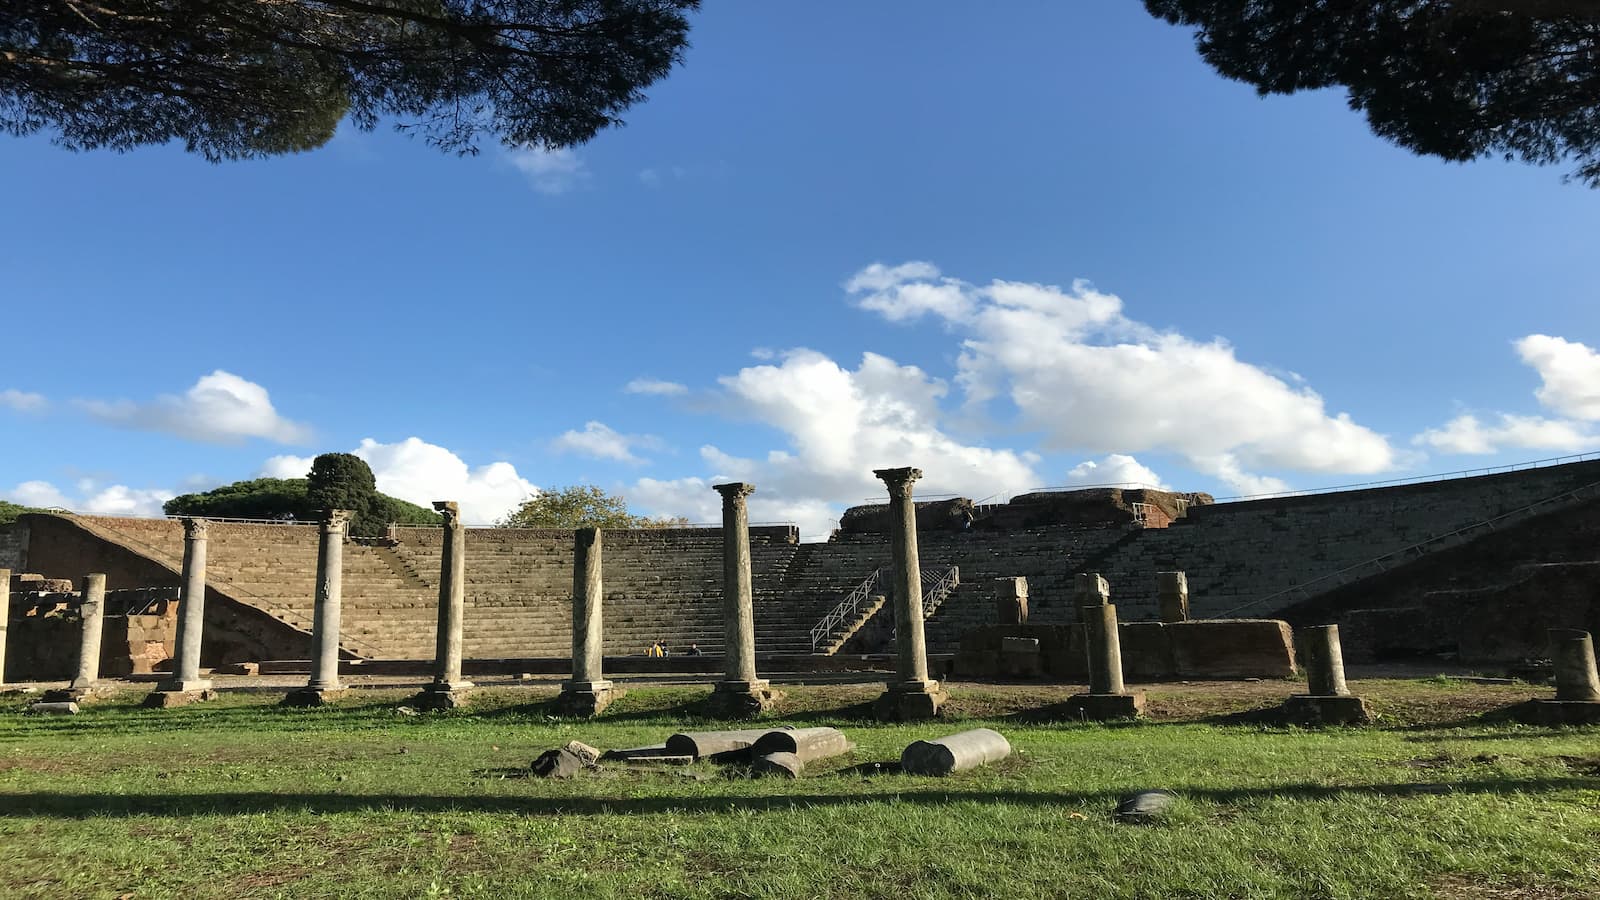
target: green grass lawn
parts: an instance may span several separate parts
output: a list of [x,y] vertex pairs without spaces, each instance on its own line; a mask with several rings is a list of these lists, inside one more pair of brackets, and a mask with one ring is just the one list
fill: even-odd
[[[393,711],[407,692],[369,690],[328,709],[279,709],[276,694],[231,693],[211,703],[170,710],[139,710],[136,691],[88,707],[78,717],[24,717],[25,698],[0,698],[0,895],[31,897],[773,897],[1555,897],[1600,895],[1600,729],[1540,729],[1477,715],[1533,694],[1527,686],[1503,688],[1428,680],[1355,683],[1386,716],[1376,728],[1305,731],[1242,723],[1229,715],[1291,692],[1290,683],[1151,688],[1152,722],[1112,726],[1041,722],[1028,711],[1066,696],[1070,689],[956,685],[950,722],[881,726],[863,717],[870,686],[793,687],[777,723],[838,725],[859,749],[794,781],[735,779],[711,764],[660,772],[611,766],[596,776],[560,782],[522,777],[537,753],[576,738],[601,748],[649,744],[697,722],[687,710],[706,688],[636,687],[595,722],[558,721],[545,715],[550,688],[490,688],[466,711],[411,717]],[[908,742],[979,725],[1001,730],[1017,751],[1005,764],[944,779],[862,774],[865,763],[894,761]],[[1182,799],[1169,820],[1154,826],[1117,825],[1108,814],[1125,791],[1157,787],[1175,789]]]

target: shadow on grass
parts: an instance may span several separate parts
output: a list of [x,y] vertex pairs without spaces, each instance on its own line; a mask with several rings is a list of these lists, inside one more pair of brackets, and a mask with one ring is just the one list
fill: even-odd
[[[416,812],[480,812],[531,815],[647,815],[663,813],[722,813],[747,810],[761,811],[888,802],[938,806],[966,803],[1029,806],[1114,805],[1126,790],[1091,792],[962,792],[921,788],[892,794],[872,795],[793,794],[762,797],[526,797],[458,795],[225,793],[149,796],[41,792],[8,794],[0,819],[47,817],[65,819],[289,813]],[[1302,783],[1270,787],[1227,789],[1184,789],[1177,792],[1187,799],[1228,805],[1275,799],[1324,800],[1351,797],[1402,798],[1421,795],[1516,795],[1548,791],[1600,789],[1600,777],[1577,776],[1568,778],[1509,779],[1332,786]],[[928,782],[907,779],[908,785]]]

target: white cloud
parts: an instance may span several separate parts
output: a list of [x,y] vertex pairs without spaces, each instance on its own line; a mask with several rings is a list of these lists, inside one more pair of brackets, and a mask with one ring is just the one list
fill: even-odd
[[141,404],[130,401],[80,401],[80,405],[93,417],[120,427],[163,432],[194,440],[217,443],[236,443],[248,438],[261,438],[285,444],[305,443],[310,437],[309,427],[282,417],[273,406],[267,390],[260,385],[223,370],[218,370],[202,377],[182,395],[163,395],[148,403]]
[[1100,461],[1086,460],[1068,471],[1067,480],[1069,484],[1086,485],[1130,485],[1145,486],[1163,489],[1167,488],[1159,475],[1130,456],[1122,454],[1109,454]]
[[1485,455],[1497,453],[1502,449],[1531,449],[1562,452],[1575,452],[1600,443],[1600,439],[1578,423],[1541,417],[1496,413],[1496,424],[1486,425],[1471,413],[1458,416],[1440,428],[1426,430],[1415,438],[1413,442],[1445,453],[1471,455]]
[[0,408],[6,408],[20,412],[36,412],[44,409],[47,404],[46,398],[42,394],[21,391],[14,389],[0,390]]
[[171,491],[160,489],[137,489],[118,484],[98,489],[94,481],[80,480],[76,486],[81,494],[77,499],[71,497],[49,482],[36,480],[20,483],[8,493],[9,500],[26,506],[66,508],[80,513],[156,517],[163,515],[162,504],[176,495]]
[[1564,416],[1585,421],[1600,421],[1600,353],[1582,343],[1568,341],[1559,337],[1537,334],[1524,337],[1515,343],[1516,350],[1523,361],[1539,373],[1542,383],[1535,396],[1542,405]]
[[752,521],[797,521],[807,539],[825,538],[845,506],[883,496],[883,485],[872,476],[872,469],[915,464],[925,472],[920,491],[984,497],[1040,484],[1034,455],[965,444],[944,432],[939,405],[949,386],[913,366],[902,366],[887,357],[867,352],[856,370],[846,369],[819,352],[799,348],[782,353],[776,363],[748,367],[720,379],[719,411],[731,417],[762,422],[785,433],[787,446],[756,457],[740,457],[710,444],[700,449],[702,462],[710,477],[669,480],[640,479],[627,495],[652,513],[715,521],[720,515],[720,501],[709,485],[732,480],[752,482],[758,489],[749,501]]
[[631,380],[624,388],[625,393],[664,396],[674,396],[688,393],[688,386],[675,382],[642,377]]
[[521,171],[536,191],[553,195],[568,192],[590,178],[586,163],[570,148],[526,147],[506,152],[507,158],[514,167]]
[[1170,452],[1244,490],[1283,482],[1249,473],[1249,469],[1366,474],[1395,467],[1398,456],[1385,437],[1357,424],[1345,413],[1329,414],[1320,395],[1240,360],[1224,340],[1197,341],[1176,333],[1159,331],[1124,315],[1122,300],[1079,280],[1068,291],[1051,285],[996,280],[983,287],[940,276],[929,263],[909,263],[898,267],[869,266],[846,284],[861,306],[898,322],[931,313],[963,337],[957,380],[975,408],[1003,395],[1013,402],[1025,426],[1044,434],[1046,448],[1104,453]]
[[[504,461],[472,467],[450,450],[410,436],[401,442],[385,444],[366,437],[351,453],[366,461],[373,470],[378,489],[382,492],[427,508],[436,500],[454,500],[460,504],[463,518],[470,525],[490,525],[539,492],[538,488],[518,474],[514,466]],[[258,477],[302,478],[307,476],[314,457],[275,456],[264,462]]]
[[620,433],[598,421],[588,421],[582,431],[568,430],[551,442],[552,449],[558,452],[569,452],[600,459],[607,459],[629,463],[639,463],[645,461],[633,453],[634,449],[654,449],[660,446],[659,439],[649,435],[627,434]]

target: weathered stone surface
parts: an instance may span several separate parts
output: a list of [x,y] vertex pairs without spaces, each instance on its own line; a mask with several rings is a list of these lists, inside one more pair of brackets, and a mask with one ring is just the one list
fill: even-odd
[[142,704],[145,708],[172,708],[215,699],[217,695],[215,691],[210,689],[200,689],[198,690],[162,690],[154,691],[147,695]]
[[[1108,581],[1099,573],[1078,573],[1075,577],[1075,593],[1077,606],[1082,610],[1089,607],[1106,605],[1110,603],[1110,587]],[[1088,620],[1080,618],[1080,622]]]
[[874,469],[874,475],[885,482],[889,497],[891,555],[894,563],[891,574],[896,630],[896,679],[875,705],[876,715],[890,722],[936,717],[946,696],[929,676],[925,637],[915,506],[912,501],[913,485],[923,474],[918,468]]
[[561,692],[553,702],[553,710],[558,715],[577,718],[587,718],[599,715],[613,702],[625,694],[625,690],[613,686],[610,681],[579,685],[569,682],[563,684]]
[[42,701],[30,704],[29,711],[36,714],[77,714],[80,710],[78,702],[69,701]]
[[100,572],[84,576],[81,592],[81,602],[79,607],[81,626],[77,672],[71,683],[71,689],[85,691],[94,689],[99,677],[104,618],[106,576]]
[[598,763],[601,753],[598,749],[575,740],[567,743],[561,749],[578,757],[585,766],[592,766]]
[[702,704],[701,712],[710,718],[735,720],[756,718],[775,707],[785,694],[768,687],[765,680],[752,683],[719,682],[710,697]]
[[1175,792],[1163,789],[1136,792],[1122,797],[1113,813],[1115,820],[1132,824],[1142,824],[1154,822],[1166,817],[1170,812],[1177,799]]
[[1115,604],[1104,603],[1097,605],[1083,605],[1081,611],[1086,625],[1088,638],[1087,659],[1089,675],[1090,694],[1121,694],[1124,690],[1124,683],[1120,649],[1120,634]]
[[1369,723],[1372,718],[1371,710],[1362,698],[1346,694],[1321,696],[1307,695],[1292,695],[1285,703],[1282,709],[1285,720],[1291,723],[1304,726],[1327,725],[1355,725]]
[[1545,726],[1570,725],[1587,725],[1600,724],[1600,702],[1594,701],[1533,700],[1524,705],[1519,718]]
[[428,686],[409,700],[410,704],[419,709],[434,711],[442,711],[463,708],[469,704],[471,696],[470,683],[466,689],[451,689],[451,685],[434,683]]
[[1160,618],[1162,622],[1171,624],[1184,622],[1189,619],[1189,594],[1186,573],[1181,571],[1165,571],[1157,573],[1157,593]]
[[4,686],[6,679],[6,652],[10,608],[11,570],[7,568],[0,568],[0,686]]
[[1591,635],[1586,631],[1574,629],[1550,629],[1551,654],[1556,685],[1556,700],[1571,702],[1600,702],[1600,676],[1597,672],[1596,658]]
[[790,778],[796,778],[803,772],[805,764],[796,754],[787,752],[771,752],[756,757],[751,765],[751,774],[755,777],[765,777],[772,776]]
[[771,730],[758,738],[751,747],[751,755],[760,756],[772,753],[783,753],[795,755],[804,763],[847,753],[854,749],[854,745],[840,730],[830,727]]
[[938,682],[930,681],[922,685],[923,690],[895,690],[893,686],[874,703],[874,714],[880,721],[893,722],[916,721],[938,718],[948,697],[947,693],[939,689]]
[[1043,668],[1040,647],[1040,641],[1036,638],[1014,637],[1004,637],[1001,641],[999,661],[1000,674],[1010,677],[1036,678],[1043,674]]
[[677,733],[669,736],[664,746],[668,753],[674,755],[690,755],[698,760],[747,750],[766,734],[779,729],[755,729],[690,732]]
[[219,666],[214,670],[215,674],[250,676],[260,676],[260,664],[256,662],[239,662]]
[[750,700],[761,706],[770,706],[772,700],[761,695],[767,685],[757,677],[753,613],[753,598],[747,498],[755,490],[752,485],[737,482],[712,486],[722,497],[723,574],[722,603],[725,643],[724,660],[725,670],[723,682],[731,692],[750,695]]
[[[207,586],[208,523],[203,519],[186,517],[183,521],[184,533],[184,549],[175,654],[172,677],[161,684],[157,692],[194,695],[193,699],[184,702],[209,699],[211,684],[200,677]],[[180,704],[167,699],[157,699],[146,704],[158,708]]]
[[285,696],[279,705],[293,707],[316,707],[330,704],[345,696],[348,692],[345,688],[331,689],[322,689],[310,687],[304,687],[292,691]]
[[1003,577],[995,579],[995,590],[997,623],[1001,625],[1021,625],[1027,623],[1029,612],[1029,591],[1027,577]]
[[1314,697],[1345,696],[1350,693],[1346,684],[1338,626],[1334,625],[1308,626],[1299,630],[1297,640],[1301,655],[1305,662],[1309,695]]
[[664,743],[642,747],[632,748],[620,748],[608,750],[602,753],[600,758],[604,760],[621,760],[650,759],[676,755],[670,752]]
[[1146,698],[1143,691],[1126,691],[1122,693],[1104,694],[1080,694],[1070,697],[1064,707],[1067,717],[1099,721],[1134,718],[1141,716],[1146,705]]
[[1012,751],[1011,745],[1003,735],[991,729],[980,728],[966,731],[929,741],[916,741],[906,747],[901,756],[901,770],[908,774],[936,776],[945,776],[1005,759]]
[[433,507],[443,517],[443,533],[441,545],[441,563],[435,643],[435,666],[434,681],[430,688],[434,693],[448,695],[425,701],[432,708],[451,708],[461,705],[472,685],[462,677],[463,640],[466,576],[466,529],[460,515],[459,505],[453,501],[433,501]]
[[577,755],[562,748],[548,750],[532,762],[530,769],[534,775],[543,778],[571,778],[582,772],[586,767],[582,759]]
[[1281,620],[1259,619],[1189,621],[1164,625],[1162,631],[1170,644],[1176,677],[1183,678],[1288,678],[1297,673],[1293,636],[1289,625]]

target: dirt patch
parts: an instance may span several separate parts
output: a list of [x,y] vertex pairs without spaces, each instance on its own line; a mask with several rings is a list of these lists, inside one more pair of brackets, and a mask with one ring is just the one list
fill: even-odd
[[1480,877],[1461,875],[1448,875],[1437,879],[1429,885],[1431,891],[1442,900],[1577,900],[1596,896],[1592,891],[1578,891],[1566,888],[1523,884],[1491,883],[1484,882]]

